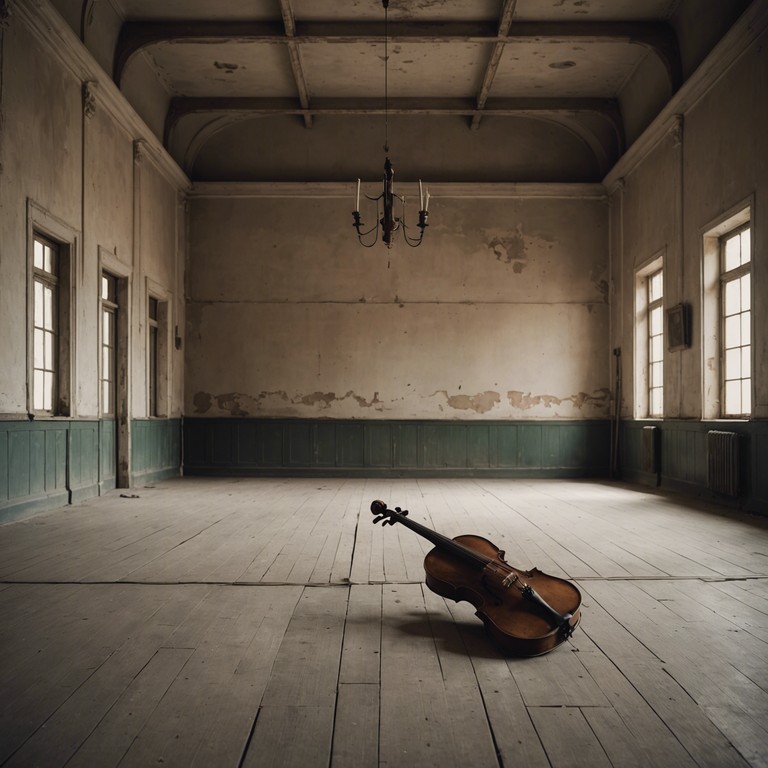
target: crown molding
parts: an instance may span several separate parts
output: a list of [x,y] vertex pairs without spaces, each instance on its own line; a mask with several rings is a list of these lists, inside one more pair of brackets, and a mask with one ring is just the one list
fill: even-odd
[[[601,183],[429,183],[430,199],[591,199],[606,200],[606,190]],[[220,198],[233,198],[250,199],[261,198],[348,199],[352,201],[355,195],[356,181],[343,182],[195,182],[189,192],[190,199]],[[413,196],[419,195],[417,183],[399,182],[398,188]],[[381,182],[363,182],[363,189],[375,193]]]
[[13,14],[12,21],[23,23],[50,54],[88,90],[89,97],[88,108],[91,112],[98,107],[104,107],[116,123],[133,141],[143,141],[147,156],[163,176],[173,185],[182,189],[189,189],[190,180],[165,149],[159,140],[129,103],[114,83],[48,0],[24,0],[24,2],[14,2],[12,6]]
[[604,178],[603,184],[607,190],[614,190],[619,180],[630,175],[659,143],[677,130],[684,118],[696,105],[743,56],[768,27],[768,0],[754,0],[688,79],[674,95],[641,135],[627,150]]

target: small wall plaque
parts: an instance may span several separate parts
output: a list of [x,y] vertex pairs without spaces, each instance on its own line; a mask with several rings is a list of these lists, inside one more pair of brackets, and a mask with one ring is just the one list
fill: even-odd
[[691,347],[691,306],[686,303],[681,303],[667,310],[667,324],[668,346],[668,351],[677,351]]

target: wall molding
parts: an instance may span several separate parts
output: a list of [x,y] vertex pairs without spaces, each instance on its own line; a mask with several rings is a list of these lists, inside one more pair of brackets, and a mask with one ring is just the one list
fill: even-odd
[[605,189],[613,190],[620,178],[631,174],[670,132],[675,133],[681,121],[738,61],[768,28],[768,0],[754,0],[751,4],[712,50],[706,58],[673,96],[641,135],[627,150],[603,179]]
[[[606,189],[599,183],[429,183],[430,199],[578,199],[607,200]],[[302,198],[306,199],[341,198],[352,200],[355,194],[356,181],[344,182],[196,182],[190,188],[189,197],[193,199],[220,198],[241,198],[245,199],[264,198]],[[399,188],[412,189],[414,195],[418,194],[417,183],[400,183]],[[372,190],[379,185],[367,184]]]
[[121,129],[134,140],[144,140],[147,156],[168,182],[182,189],[188,189],[191,182],[151,130],[130,104],[112,80],[48,0],[37,0],[33,2],[13,3],[13,21],[18,20],[27,27],[50,55],[54,58],[81,83],[81,89],[87,82],[89,95],[88,110],[94,110],[99,106],[103,106]]

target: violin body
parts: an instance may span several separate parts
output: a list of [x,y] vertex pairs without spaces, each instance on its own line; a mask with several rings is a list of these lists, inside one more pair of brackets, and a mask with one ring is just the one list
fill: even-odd
[[[529,585],[557,612],[571,615],[568,631],[564,632],[537,604],[525,598],[519,590],[504,587],[503,581],[507,576],[505,569],[486,568],[482,570],[474,568],[436,547],[425,556],[424,564],[427,587],[438,595],[456,602],[467,601],[475,607],[477,616],[482,620],[490,638],[503,653],[515,656],[537,656],[552,650],[567,639],[580,621],[581,594],[575,586],[566,580],[548,575],[535,568],[519,572],[519,578]],[[504,552],[486,539],[472,535],[457,536],[454,541],[477,551],[510,568],[504,559]]]
[[409,519],[407,510],[388,509],[385,503],[377,500],[370,505],[376,521],[391,525],[399,522],[430,541],[436,546],[425,557],[424,564],[427,586],[438,595],[457,602],[466,601],[474,606],[491,639],[503,653],[515,656],[537,656],[550,651],[568,639],[581,621],[581,593],[571,582],[542,572],[535,568],[525,571],[512,567],[504,558],[504,552],[485,538],[474,535],[465,535],[450,539]]

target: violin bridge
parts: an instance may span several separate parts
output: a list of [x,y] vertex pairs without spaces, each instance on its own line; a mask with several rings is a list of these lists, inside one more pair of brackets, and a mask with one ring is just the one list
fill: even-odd
[[505,588],[509,588],[518,581],[519,577],[517,573],[512,572],[503,579],[502,584]]

